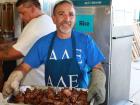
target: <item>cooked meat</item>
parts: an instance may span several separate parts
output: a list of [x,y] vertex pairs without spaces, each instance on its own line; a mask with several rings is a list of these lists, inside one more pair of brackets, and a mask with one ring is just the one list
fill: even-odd
[[44,89],[39,89],[35,88],[34,90],[27,89],[24,93],[20,92],[21,93],[17,94],[15,98],[15,102],[20,103],[22,103],[34,105],[88,105],[87,98],[87,91],[80,90],[74,89],[76,88],[71,89],[67,88],[64,88],[59,91],[56,92],[54,88],[50,88],[50,86],[48,89],[42,90]]

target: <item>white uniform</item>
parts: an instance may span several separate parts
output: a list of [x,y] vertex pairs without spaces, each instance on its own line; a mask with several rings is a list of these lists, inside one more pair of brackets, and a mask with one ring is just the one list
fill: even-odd
[[[25,56],[26,56],[26,55],[36,41],[43,36],[48,34],[48,33],[52,32],[56,30],[56,26],[53,23],[52,18],[47,15],[44,15],[40,16],[31,20],[25,27],[22,32],[18,39],[16,44],[13,45],[13,46],[16,50],[20,52]],[[28,73],[22,82],[23,85],[45,85],[45,81],[44,77],[45,78],[44,74],[45,66],[43,65],[39,66],[41,67],[32,70]]]

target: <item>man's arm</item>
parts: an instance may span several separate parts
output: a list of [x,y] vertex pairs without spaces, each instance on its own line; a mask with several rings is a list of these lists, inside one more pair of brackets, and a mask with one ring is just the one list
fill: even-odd
[[3,50],[7,48],[7,47],[11,47],[13,45],[17,42],[17,39],[16,39],[12,41],[0,41],[0,50]]
[[23,54],[15,49],[16,48],[11,47],[17,42],[17,39],[16,39],[12,41],[0,41],[0,61],[9,60],[15,60],[23,57]]
[[1,61],[6,60],[15,60],[23,57],[22,53],[21,53],[15,49],[11,46],[10,47],[8,46],[2,50],[0,50],[0,60],[3,60]]
[[10,75],[8,79],[4,84],[4,86],[2,92],[4,97],[10,96],[8,95],[15,93],[13,94],[17,94],[19,91],[19,87],[20,83],[25,76],[31,69],[30,65],[26,64],[27,63],[23,63],[19,65]]
[[14,69],[17,71],[19,70],[20,71],[25,75],[31,70],[31,66],[23,62],[24,63],[22,63]]

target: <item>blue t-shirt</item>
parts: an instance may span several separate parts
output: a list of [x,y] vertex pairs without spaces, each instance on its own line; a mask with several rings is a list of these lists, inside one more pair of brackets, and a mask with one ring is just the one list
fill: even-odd
[[[76,43],[76,57],[77,61],[80,66],[80,69],[84,70],[83,69],[88,66],[88,67],[92,68],[97,64],[104,60],[105,58],[101,51],[100,51],[92,37],[89,35],[84,34],[79,32],[77,32],[73,30],[72,33],[74,35]],[[48,51],[51,41],[52,38],[56,33],[57,32],[53,32],[41,38],[35,43],[27,55],[24,59],[24,62],[30,65],[32,68],[36,68],[40,66],[41,64],[45,63],[46,58],[47,60]],[[53,46],[53,49],[50,57],[48,58],[56,60],[61,59],[68,59],[72,57],[72,47],[71,38],[65,39],[60,39],[60,38],[56,36]]]

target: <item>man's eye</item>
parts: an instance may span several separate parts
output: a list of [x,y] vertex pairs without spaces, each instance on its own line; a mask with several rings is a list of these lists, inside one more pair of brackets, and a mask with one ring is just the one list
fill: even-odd
[[74,14],[72,13],[68,14],[71,16],[74,16]]
[[59,13],[58,15],[63,15],[63,13]]

